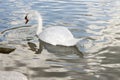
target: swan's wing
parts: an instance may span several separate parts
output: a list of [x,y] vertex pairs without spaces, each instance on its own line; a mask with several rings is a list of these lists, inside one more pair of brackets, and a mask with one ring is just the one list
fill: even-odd
[[63,27],[52,27],[45,29],[41,34],[40,32],[39,38],[44,41],[53,45],[59,45],[57,44],[61,45],[65,45],[63,43],[67,42],[68,41],[73,39],[73,35],[72,34],[67,28]]
[[73,46],[77,44],[77,42],[78,42],[82,39],[78,39],[74,38],[72,39],[62,43],[63,44],[66,46]]

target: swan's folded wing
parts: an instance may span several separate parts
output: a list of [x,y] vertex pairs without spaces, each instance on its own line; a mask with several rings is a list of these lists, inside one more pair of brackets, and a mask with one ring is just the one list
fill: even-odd
[[[63,45],[63,46],[65,45],[65,46],[67,46],[65,45],[66,44],[66,41],[68,44],[69,42],[67,42],[67,41],[74,39],[72,33],[66,28],[65,27],[51,27],[44,30],[42,33],[40,33],[39,37],[43,41],[47,43],[49,43],[53,45]],[[65,43],[65,44],[64,44]]]

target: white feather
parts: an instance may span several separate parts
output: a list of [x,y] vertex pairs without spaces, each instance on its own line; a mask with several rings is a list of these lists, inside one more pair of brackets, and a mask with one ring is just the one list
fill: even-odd
[[38,23],[38,27],[36,33],[42,41],[43,41],[50,44],[55,45],[71,46],[73,46],[77,44],[77,42],[81,39],[78,39],[74,38],[72,34],[68,29],[69,28],[58,26],[50,27],[43,30],[42,29],[42,18],[40,14],[36,11],[35,10],[34,14],[33,13],[32,11],[33,16],[34,15],[35,15],[37,19]]

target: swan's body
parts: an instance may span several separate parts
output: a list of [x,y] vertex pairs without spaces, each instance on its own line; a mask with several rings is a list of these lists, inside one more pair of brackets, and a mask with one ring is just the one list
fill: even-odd
[[[79,39],[74,38],[72,34],[68,29],[69,28],[59,26],[49,27],[45,29],[42,31],[42,18],[40,14],[36,11],[33,11],[31,12],[25,17],[26,21],[26,23],[30,20],[26,17],[30,15],[29,14],[32,14],[33,17],[34,14],[36,18],[37,16],[38,26],[36,33],[40,40],[53,45],[57,45],[68,46],[75,46],[79,40]],[[29,17],[30,19],[31,16]]]
[[38,35],[41,40],[47,43],[54,45],[70,46],[74,46],[78,41],[80,39],[75,39],[72,34],[68,29],[64,27],[59,27],[61,26],[57,27],[59,26],[55,27],[51,27],[47,28],[42,32]]

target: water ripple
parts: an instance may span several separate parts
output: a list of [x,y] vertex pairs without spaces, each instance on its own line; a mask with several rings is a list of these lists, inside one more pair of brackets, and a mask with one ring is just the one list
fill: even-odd
[[[119,70],[120,66],[119,51],[120,53],[119,47],[120,49],[120,35],[119,37],[120,31],[119,27],[120,25],[120,1],[118,0],[67,0],[69,1],[61,0],[7,0],[2,0],[4,1],[0,1],[1,5],[0,6],[0,22],[1,28],[0,26],[0,31],[5,30],[2,35],[1,33],[0,36],[0,42],[2,43],[6,43],[9,45],[13,45],[17,47],[18,49],[14,52],[8,55],[6,55],[0,54],[0,61],[2,70],[13,70],[21,72],[27,75],[30,79],[35,80],[81,80],[115,80],[119,80],[119,76],[120,72]],[[81,39],[77,46],[82,53],[84,54],[84,58],[81,58],[79,54],[75,54],[70,50],[74,50],[76,48],[68,48],[70,49],[64,48],[71,51],[66,52],[65,51],[60,53],[59,54],[60,48],[54,48],[55,51],[51,52],[44,50],[42,54],[32,54],[35,53],[28,49],[27,41],[32,41],[36,43],[37,45],[37,39],[34,37],[35,33],[36,26],[32,25],[37,23],[34,21],[30,21],[31,26],[27,27],[23,26],[24,24],[24,18],[25,14],[28,10],[32,10],[33,9],[37,10],[42,13],[43,19],[43,24],[45,29],[45,27],[56,26],[64,26],[68,28],[72,32],[74,36]],[[12,28],[14,27],[19,27],[19,28],[12,29],[6,30],[4,29]],[[52,53],[55,52],[57,53]]]

